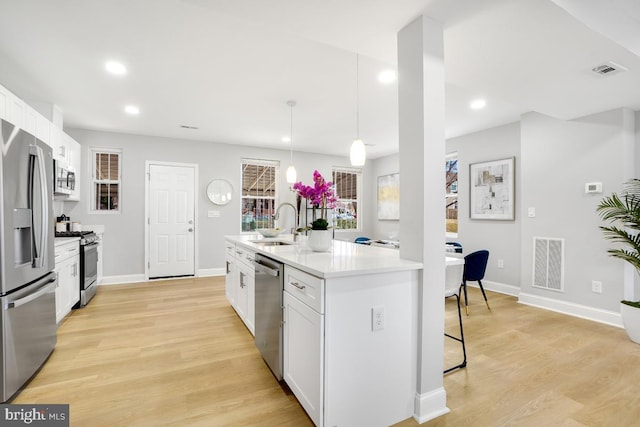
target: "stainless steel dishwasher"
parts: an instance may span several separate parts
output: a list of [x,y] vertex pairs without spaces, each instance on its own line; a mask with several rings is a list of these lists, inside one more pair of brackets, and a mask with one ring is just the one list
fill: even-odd
[[256,254],[254,262],[255,272],[255,343],[272,372],[280,382],[283,378],[283,363],[282,348],[283,343],[282,322],[282,316],[284,281],[284,264],[260,254]]

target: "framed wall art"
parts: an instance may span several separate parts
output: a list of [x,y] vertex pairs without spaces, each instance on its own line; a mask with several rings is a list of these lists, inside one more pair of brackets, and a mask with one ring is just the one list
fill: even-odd
[[498,220],[515,220],[515,157],[510,158],[470,164],[470,219]]
[[377,177],[377,202],[378,220],[399,220],[400,214],[400,207],[399,200],[400,196],[399,181],[399,173],[397,173]]

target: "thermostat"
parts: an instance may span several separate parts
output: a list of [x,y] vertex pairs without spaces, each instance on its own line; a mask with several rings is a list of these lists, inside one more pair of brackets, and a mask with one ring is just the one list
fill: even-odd
[[586,183],[585,186],[585,193],[602,193],[602,183],[600,182],[593,182],[591,183]]

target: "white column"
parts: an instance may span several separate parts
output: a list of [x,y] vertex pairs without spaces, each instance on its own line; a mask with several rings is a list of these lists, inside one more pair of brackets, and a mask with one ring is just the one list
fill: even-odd
[[401,185],[401,216],[399,232],[401,257],[421,262],[424,266],[420,280],[420,318],[417,390],[415,404],[414,418],[421,423],[449,412],[446,406],[446,393],[443,386],[445,248],[445,176],[444,172],[445,152],[445,107],[444,90],[443,25],[426,17],[420,17],[409,24],[398,33],[399,132]]

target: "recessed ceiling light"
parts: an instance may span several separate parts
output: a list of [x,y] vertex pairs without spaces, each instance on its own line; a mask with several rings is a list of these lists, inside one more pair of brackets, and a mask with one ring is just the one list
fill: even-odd
[[470,108],[476,110],[478,110],[484,108],[486,105],[486,101],[483,99],[476,99],[470,103]]
[[114,61],[110,61],[105,64],[105,66],[106,70],[113,74],[120,75],[122,75],[126,73],[126,67],[121,63]]
[[125,112],[131,115],[137,115],[141,112],[140,111],[139,107],[133,105],[129,105],[124,108]]
[[291,140],[289,136],[283,136],[281,139],[281,141],[287,143],[291,142]]
[[382,83],[387,84],[394,82],[396,79],[396,74],[394,70],[386,70],[381,72],[378,76],[378,80]]

